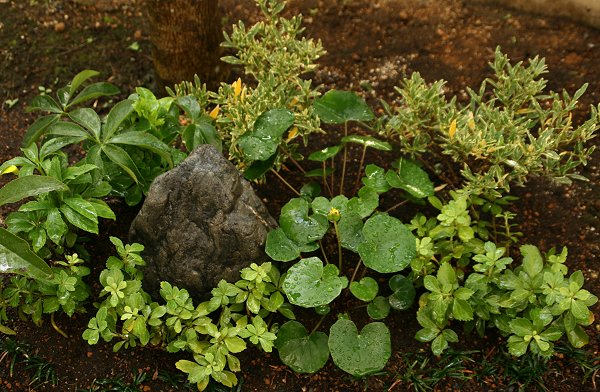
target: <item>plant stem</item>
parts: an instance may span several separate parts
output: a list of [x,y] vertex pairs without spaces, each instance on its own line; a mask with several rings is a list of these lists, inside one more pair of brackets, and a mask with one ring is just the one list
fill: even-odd
[[300,196],[300,193],[292,186],[275,170],[271,168],[270,171],[281,181],[298,196]]
[[400,202],[386,210],[385,212],[388,213],[405,204],[409,201],[408,200],[404,200]]
[[355,193],[357,191],[359,183],[362,173],[362,169],[364,162],[367,148],[366,144],[365,146],[364,144],[362,153],[358,171],[354,186],[353,193]]
[[292,155],[288,155],[288,159],[292,162],[304,175],[306,172],[295,159],[290,156]]
[[323,315],[313,329],[312,328],[311,334],[315,332],[320,326],[324,320],[326,316],[327,315]]
[[66,338],[70,338],[69,337],[63,330],[61,330],[55,322],[54,317],[55,313],[51,313],[50,321],[51,319],[51,324],[56,331],[64,337]]
[[326,168],[326,161],[323,161],[322,166],[323,164],[323,186],[324,188],[328,193],[330,197],[333,197],[333,191],[331,187],[329,185],[327,181]]
[[360,258],[355,268],[350,281],[349,283],[349,287],[350,285],[354,280],[362,262],[362,258],[361,260]]
[[[344,150],[342,166],[342,173],[340,185],[340,189],[339,193],[343,195],[344,185],[344,181],[346,168],[347,154],[347,145],[345,142],[344,146]],[[344,124],[344,137],[347,137],[348,131],[348,124],[347,120]]]
[[333,223],[335,231],[337,241],[338,245],[338,266],[341,273],[342,270],[342,264],[343,266],[342,259],[342,250],[339,232],[338,224],[334,221]]
[[328,264],[329,264],[329,262],[325,251],[323,247],[322,240],[319,240],[319,243],[322,254],[324,258],[325,263]]

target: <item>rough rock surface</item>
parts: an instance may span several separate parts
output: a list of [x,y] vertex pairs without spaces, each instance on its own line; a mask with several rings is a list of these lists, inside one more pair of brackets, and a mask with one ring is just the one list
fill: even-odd
[[138,215],[132,223],[129,234],[130,240],[141,243],[145,246],[144,257],[148,264],[144,271],[144,283],[146,290],[156,295],[162,280],[188,290],[193,297],[206,298],[211,289],[215,287],[220,279],[235,281],[239,279],[239,270],[266,257],[263,250],[267,233],[276,223],[250,185],[240,174],[238,170],[211,145],[201,145],[176,168],[156,178]]

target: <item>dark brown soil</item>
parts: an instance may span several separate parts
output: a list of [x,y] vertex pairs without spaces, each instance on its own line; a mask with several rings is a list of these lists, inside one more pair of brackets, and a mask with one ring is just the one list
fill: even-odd
[[[363,91],[375,106],[380,98],[392,101],[396,98],[393,87],[405,76],[417,70],[429,81],[446,79],[448,94],[466,98],[466,87],[478,85],[489,73],[488,63],[499,44],[514,62],[538,55],[545,58],[551,72],[546,75],[550,89],[573,92],[586,81],[590,84],[577,113],[578,121],[583,119],[590,105],[600,101],[600,31],[566,20],[520,14],[514,11],[453,0],[423,1],[405,8],[392,1],[353,0],[339,1],[291,1],[287,13],[304,13],[308,36],[321,39],[328,52],[312,79],[325,87],[358,91],[369,84],[371,91]],[[100,70],[102,77],[121,87],[123,99],[137,86],[154,87],[146,29],[140,0],[118,1],[106,8],[79,5],[67,0],[0,0],[0,162],[17,155],[23,133],[34,117],[24,111],[41,86],[55,90],[83,68]],[[586,277],[586,288],[600,296],[598,276],[600,257],[600,152],[596,151],[592,160],[582,173],[591,180],[568,186],[557,186],[541,179],[530,182],[526,188],[513,190],[521,199],[515,206],[524,242],[534,244],[544,250],[565,245],[569,247],[569,266],[572,270],[581,269]],[[113,354],[110,345],[88,346],[80,337],[87,324],[88,315],[79,315],[69,319],[63,315],[55,320],[72,338],[67,339],[55,332],[48,321],[40,328],[26,322],[15,321],[18,341],[27,342],[32,353],[54,364],[59,381],[58,386],[43,385],[35,391],[75,391],[79,388],[89,388],[95,379],[122,377],[131,384],[131,373],[147,372],[148,376],[136,390],[153,391],[182,390],[159,381],[158,370],[177,374],[174,364],[180,356],[167,354],[152,348],[128,350]],[[330,364],[316,375],[298,375],[283,366],[276,355],[250,350],[242,355],[241,391],[403,391],[412,389],[429,368],[435,368],[437,361],[434,357],[419,370],[429,348],[412,339],[418,327],[413,311],[393,315],[389,322],[392,330],[394,355],[384,373],[365,380],[355,380]],[[518,390],[523,379],[516,379],[505,365],[486,375],[486,363],[500,356],[497,338],[478,339],[468,335],[456,350],[473,350],[460,373],[464,376],[477,376],[468,381],[452,378],[443,379],[435,390],[498,390],[507,391]],[[579,391],[596,390],[596,373],[583,382],[583,373],[568,354],[560,354],[550,361],[543,382],[551,391]],[[127,228],[136,211],[116,204],[119,222],[106,224],[100,239],[92,249],[94,263],[102,263],[112,251],[106,239],[110,234],[126,238]],[[9,374],[9,359],[0,353],[0,391],[28,391],[31,373],[17,363],[13,375]],[[275,178],[268,178],[268,186],[256,187],[276,217],[281,205],[292,196]],[[251,22],[259,15],[248,1],[222,0],[227,26],[239,19]],[[598,328],[598,323],[589,328],[591,343],[586,349],[591,357],[598,357]],[[420,353],[422,357],[415,368],[413,381],[398,378],[408,373],[415,360],[409,357]],[[326,145],[340,137],[331,133],[312,142],[310,147]],[[300,185],[299,175],[285,173],[295,184]],[[140,51],[128,48],[134,41],[139,43]],[[308,327],[317,322],[316,318],[306,317]],[[600,306],[596,305],[593,310],[599,317]],[[393,159],[379,156],[373,159]]]

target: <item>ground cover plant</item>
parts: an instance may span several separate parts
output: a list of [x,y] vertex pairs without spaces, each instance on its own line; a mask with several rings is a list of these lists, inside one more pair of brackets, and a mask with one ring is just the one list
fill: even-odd
[[[278,19],[284,3],[258,1],[265,15],[264,42],[242,42],[250,37],[241,26],[225,39],[228,46],[240,49],[239,56],[226,60],[243,66],[254,81],[225,84],[211,94],[198,81],[174,87],[170,97],[158,99],[148,90],[139,87],[129,98],[112,105],[103,119],[94,109],[70,107],[115,93],[114,85],[88,82],[95,72],[83,71],[52,98],[45,94],[32,102],[32,109],[51,112],[34,123],[25,135],[23,154],[0,165],[2,174],[18,176],[0,190],[0,203],[7,204],[34,197],[8,216],[0,237],[9,272],[18,274],[5,281],[3,292],[3,332],[10,333],[8,312],[11,308],[39,324],[46,313],[59,333],[53,316],[60,310],[70,316],[91,308],[85,236],[99,233],[99,218],[117,219],[104,197],[121,197],[129,206],[139,203],[153,178],[177,164],[199,143],[209,143],[221,149],[251,181],[284,181],[295,195],[280,209],[279,228],[269,233],[265,249],[270,258],[281,263],[281,272],[270,263],[244,268],[238,282],[221,282],[208,301],[194,305],[187,292],[164,282],[158,303],[141,288],[143,272],[142,246],[110,238],[116,249],[97,278],[101,288],[83,337],[89,344],[115,340],[114,351],[148,345],[189,353],[175,364],[200,391],[209,387],[210,379],[233,388],[244,368],[237,356],[251,343],[267,353],[276,349],[280,360],[297,373],[317,373],[329,360],[346,373],[363,379],[384,369],[393,352],[391,341],[395,330],[386,324],[391,311],[414,312],[421,329],[414,335],[440,357],[466,330],[486,337],[494,328],[503,338],[509,362],[520,356],[542,364],[557,351],[579,349],[589,342],[584,328],[592,324],[595,296],[583,288],[583,272],[568,272],[566,248],[542,252],[534,245],[520,243],[509,193],[511,185],[524,185],[531,177],[550,176],[562,182],[581,178],[575,171],[593,152],[588,143],[598,126],[598,109],[591,109],[591,119],[576,128],[570,119],[584,88],[573,96],[544,93],[543,60],[513,65],[499,49],[491,66],[495,73],[470,95],[472,101],[463,105],[441,95],[442,81],[428,85],[416,74],[398,87],[399,101],[379,116],[355,93],[333,90],[323,93],[298,77],[313,66],[305,63],[284,70],[288,77],[270,79],[260,71],[265,58],[244,58],[244,46],[277,48],[283,38],[295,37],[300,22]],[[300,146],[293,143],[299,134],[308,145],[306,159],[322,166],[306,172],[306,186],[295,189],[286,178],[287,165],[302,166]],[[324,132],[340,129],[339,144],[312,151],[310,133]],[[367,151],[389,151],[396,157],[390,165],[368,163]],[[359,169],[350,180],[346,169],[354,145],[359,147]],[[321,54],[320,44],[302,40],[297,51],[312,51],[311,60]],[[318,314],[319,321],[305,326],[306,317],[294,320],[303,307]],[[81,147],[84,156],[73,164],[67,146]],[[456,173],[448,178],[440,173],[440,163]],[[380,205],[383,196],[395,203],[384,211]],[[398,375],[417,385],[413,374]],[[249,123],[236,123],[236,116]]]

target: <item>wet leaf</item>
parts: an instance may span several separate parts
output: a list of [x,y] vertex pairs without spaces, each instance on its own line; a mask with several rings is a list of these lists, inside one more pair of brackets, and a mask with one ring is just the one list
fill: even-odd
[[299,261],[289,269],[284,279],[282,287],[290,303],[304,307],[309,308],[328,304],[340,295],[342,289],[346,287],[348,283],[347,278],[343,276],[339,277],[339,271],[335,265],[329,264],[323,267],[323,263],[318,257],[312,257]]
[[282,136],[289,127],[293,125],[295,119],[293,113],[286,109],[272,109],[260,115],[256,120],[252,131],[241,136],[238,140],[238,145],[248,159],[264,161],[268,159],[276,152]]
[[375,118],[373,112],[364,100],[353,92],[332,90],[315,100],[314,105],[315,112],[324,123],[333,124],[342,124],[349,121],[369,121]]
[[320,214],[309,214],[309,203],[303,199],[296,198],[291,200],[282,208],[279,223],[288,238],[298,244],[307,244],[321,239],[329,227],[329,223],[326,217]]
[[365,302],[369,302],[373,300],[376,296],[379,289],[378,285],[376,280],[370,277],[363,277],[359,282],[355,281],[350,284],[350,290],[353,295],[358,299]]
[[434,194],[434,188],[433,184],[429,178],[428,174],[415,163],[407,159],[401,158],[398,163],[398,170],[397,172],[389,170],[386,174],[386,178],[391,187],[403,189],[416,198],[423,198],[431,196]]
[[282,325],[277,334],[277,339],[274,344],[278,350],[280,359],[285,364],[297,373],[314,373],[321,369],[326,363],[329,358],[328,342],[328,338],[326,334],[322,332],[314,332],[309,334],[303,325],[295,321],[289,321]]
[[378,214],[368,219],[365,223],[363,230],[365,241],[359,245],[358,251],[365,265],[369,268],[381,273],[391,273],[400,271],[405,268],[416,255],[416,242],[415,238],[408,228],[397,219],[386,214]]
[[346,319],[340,319],[330,328],[329,349],[334,362],[339,368],[356,377],[362,377],[378,371],[384,368],[391,354],[391,342],[389,330],[385,324],[378,322],[371,323],[365,326],[359,334],[355,324],[351,321]]

